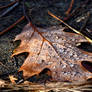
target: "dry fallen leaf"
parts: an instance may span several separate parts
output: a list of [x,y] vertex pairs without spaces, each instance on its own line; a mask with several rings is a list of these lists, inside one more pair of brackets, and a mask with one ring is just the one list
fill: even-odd
[[29,22],[29,24],[26,25],[23,30],[20,34],[16,36],[15,41],[17,40],[21,40],[21,44],[15,49],[13,55],[11,56],[17,55],[24,52],[28,52],[29,54],[28,56],[21,67],[20,67],[19,71],[23,71],[23,74],[24,78],[28,78],[36,74],[38,75],[42,70],[46,68],[50,69],[52,75],[52,79],[56,81],[67,81],[65,80],[74,81],[82,81],[92,77],[92,73],[87,71],[80,66],[82,60],[83,61],[90,61],[92,60],[92,56],[87,54],[83,52],[79,49],[76,47],[76,43],[79,42],[87,41],[85,38],[80,35],[75,34],[67,33],[63,31],[64,29],[62,26],[61,28],[53,27],[45,29],[32,27]]
[[9,75],[9,78],[12,83],[17,83],[14,81],[19,80],[12,75]]

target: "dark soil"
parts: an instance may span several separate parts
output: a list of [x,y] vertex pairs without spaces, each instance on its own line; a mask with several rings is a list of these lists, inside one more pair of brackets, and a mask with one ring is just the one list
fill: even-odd
[[[48,15],[48,11],[50,11],[64,20],[65,16],[66,18],[67,16],[65,13],[69,7],[71,0],[26,0],[25,5],[26,8],[26,12],[32,22],[35,26],[42,27],[56,26],[61,25],[65,26],[64,25],[55,19]],[[23,28],[28,22],[25,18],[23,21],[22,21],[18,24],[12,29],[0,36],[0,79],[3,79],[9,81],[9,75],[12,75],[19,76],[17,73],[19,67],[23,64],[25,57],[26,59],[27,53],[22,54],[14,57],[12,59],[11,56],[12,54],[14,49],[19,45],[19,42],[15,42],[13,41],[16,35],[20,33],[21,32]],[[90,38],[92,38],[92,4],[91,0],[74,0],[74,4],[71,11],[72,15],[66,20],[64,21],[67,23],[78,30],[82,32],[82,33]],[[2,17],[0,17],[0,32],[1,32],[15,22],[22,16],[24,15],[23,10],[23,0],[20,0],[20,2],[18,6],[17,6],[11,11],[4,16]],[[5,5],[5,6],[12,2],[10,1],[12,0],[0,0],[0,7]],[[87,47],[83,48],[85,50],[87,51],[87,49],[92,51],[92,45],[86,44],[86,46]],[[2,10],[0,10],[0,15],[8,9],[9,8],[5,8]],[[64,31],[68,32],[72,32],[71,30],[67,29]],[[82,50],[83,45],[82,47],[80,47]],[[89,17],[88,15],[89,12]],[[51,92],[53,92],[52,90]],[[65,90],[64,92],[66,92]]]

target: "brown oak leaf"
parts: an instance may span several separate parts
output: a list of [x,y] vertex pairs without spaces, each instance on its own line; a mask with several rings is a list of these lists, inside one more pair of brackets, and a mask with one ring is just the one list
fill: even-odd
[[[64,27],[53,27],[44,29],[42,28],[36,28],[29,23],[29,24],[26,25],[23,30],[20,34],[16,36],[15,41],[17,40],[21,40],[21,44],[15,49],[13,55],[11,56],[17,55],[24,52],[28,52],[29,54],[28,56],[21,67],[20,67],[19,71],[23,71],[23,74],[24,78],[28,78],[34,76],[34,75],[38,75],[42,70],[46,68],[50,69],[51,73],[52,79],[56,81],[67,81],[65,80],[74,81],[82,81],[92,77],[92,73],[90,72],[86,69],[81,67],[81,62],[84,61],[90,61],[92,60],[92,56],[87,54],[83,52],[79,49],[76,47],[76,43],[79,42],[86,42],[87,40],[83,37],[80,35],[69,33],[64,32]],[[88,71],[85,71],[86,70]]]

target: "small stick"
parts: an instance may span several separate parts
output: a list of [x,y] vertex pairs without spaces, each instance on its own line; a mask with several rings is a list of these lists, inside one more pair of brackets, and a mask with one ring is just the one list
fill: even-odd
[[20,22],[26,17],[23,16],[13,24],[4,30],[5,31],[0,32],[0,36],[7,32]]
[[71,0],[70,6],[69,7],[65,14],[68,15],[70,12],[73,6],[74,2],[74,0]]
[[1,13],[0,17],[6,16],[5,15],[12,10],[17,6],[19,5],[19,2],[17,2],[12,6],[10,7],[2,14]]

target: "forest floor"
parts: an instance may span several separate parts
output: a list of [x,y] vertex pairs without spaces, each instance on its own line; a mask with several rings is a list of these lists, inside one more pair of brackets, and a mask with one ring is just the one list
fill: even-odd
[[[40,27],[46,28],[46,27],[62,25],[62,23],[51,17],[48,13],[48,11],[50,11],[61,18],[62,19],[67,23],[73,27],[87,35],[90,38],[92,38],[92,4],[91,0],[74,0],[74,3],[71,10],[69,14],[67,16],[66,11],[68,10],[70,3],[73,0],[26,0],[25,4],[27,13],[32,22],[35,26]],[[75,90],[70,88],[76,88],[77,87],[79,91],[81,87],[79,88],[78,84],[75,84],[75,87],[71,82],[69,86],[69,83],[52,83],[44,86],[43,84],[28,84],[12,85],[9,80],[9,75],[16,75],[18,71],[18,70],[23,63],[24,60],[26,59],[27,55],[26,53],[16,56],[12,58],[11,57],[12,54],[14,49],[19,45],[19,42],[15,42],[13,41],[16,35],[17,35],[21,32],[23,28],[28,22],[26,19],[24,19],[13,28],[11,29],[7,32],[1,35],[0,36],[0,81],[2,84],[2,86],[0,88],[0,92],[3,91],[8,91],[6,92],[17,90],[22,90],[23,92],[35,91],[43,91],[56,92],[60,91],[65,92],[71,92]],[[0,9],[0,32],[2,32],[7,28],[17,21],[20,18],[24,15],[23,11],[23,0],[20,0],[20,3],[12,10],[3,16],[1,15],[9,8]],[[9,4],[15,0],[0,0],[0,7],[3,6],[5,6]],[[82,85],[85,91],[87,86],[88,85],[88,87],[92,88],[91,85],[89,86],[86,82],[85,85]],[[71,30],[67,29],[67,31],[73,32]],[[88,35],[87,30],[89,30],[89,34]],[[92,47],[89,47],[90,51],[92,48]],[[50,89],[49,86],[49,85],[52,86]],[[4,86],[3,83],[6,83]],[[66,85],[66,88],[63,87]],[[88,15],[89,13],[90,15],[90,16]],[[55,87],[56,85],[56,88],[53,88]],[[88,91],[91,92],[92,92],[92,91]],[[29,86],[30,85],[32,86]]]

